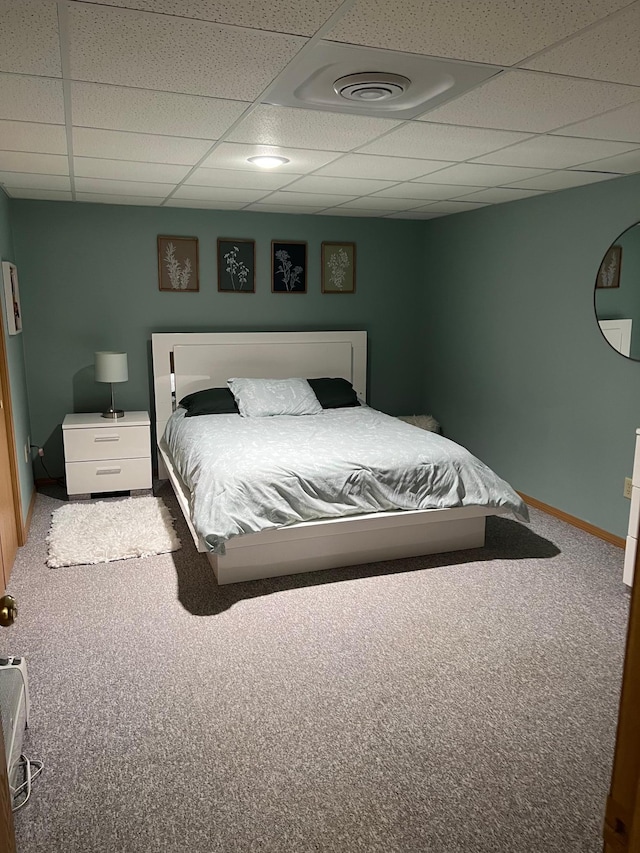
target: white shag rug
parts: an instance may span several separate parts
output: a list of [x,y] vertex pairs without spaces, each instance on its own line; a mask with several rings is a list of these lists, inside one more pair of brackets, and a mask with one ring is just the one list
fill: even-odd
[[173,517],[161,499],[149,496],[110,501],[68,503],[52,513],[51,527],[47,540],[49,550],[47,565],[53,568],[77,565],[87,565],[159,554],[178,550],[181,545],[173,526]]

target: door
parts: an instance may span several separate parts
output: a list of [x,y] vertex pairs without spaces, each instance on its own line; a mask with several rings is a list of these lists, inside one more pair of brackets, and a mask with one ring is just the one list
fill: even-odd
[[616,742],[610,791],[606,806],[604,831],[605,853],[640,853],[640,548],[636,556],[635,576],[636,580],[632,593]]
[[16,522],[13,484],[11,474],[12,469],[9,436],[7,428],[7,419],[6,396],[4,383],[0,380],[0,554],[3,572],[0,582],[0,590],[4,591],[7,586],[11,569],[13,565],[18,547],[18,534]]
[[22,516],[15,448],[8,367],[6,354],[4,326],[0,315],[0,555],[3,566],[0,578],[0,595],[6,588],[19,544],[23,544]]

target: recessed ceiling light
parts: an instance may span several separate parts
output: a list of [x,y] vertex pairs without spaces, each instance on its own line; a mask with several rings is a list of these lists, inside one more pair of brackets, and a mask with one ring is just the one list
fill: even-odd
[[286,158],[281,156],[271,155],[259,155],[248,158],[248,162],[249,162],[263,168],[273,168],[291,162]]

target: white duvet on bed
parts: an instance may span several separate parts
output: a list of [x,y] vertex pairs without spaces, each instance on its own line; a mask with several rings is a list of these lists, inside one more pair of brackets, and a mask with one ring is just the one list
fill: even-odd
[[197,532],[212,551],[224,554],[224,542],[234,536],[278,527],[298,522],[381,511],[458,507],[472,505],[509,508],[519,520],[529,520],[526,506],[512,488],[476,457],[454,442],[364,406],[324,411],[318,415],[245,418],[235,414],[185,417],[185,410],[179,407],[168,422],[163,440],[191,495],[191,515]]

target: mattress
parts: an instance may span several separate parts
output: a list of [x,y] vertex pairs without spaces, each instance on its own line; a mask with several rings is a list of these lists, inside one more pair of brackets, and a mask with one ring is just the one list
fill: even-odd
[[185,410],[179,407],[169,420],[162,440],[190,493],[191,515],[196,531],[211,551],[224,554],[224,543],[230,538],[301,522],[377,512],[459,507],[474,505],[508,509],[520,520],[528,521],[528,509],[509,484],[463,447],[441,436],[420,429],[364,405],[352,408],[327,410],[317,415],[244,418],[237,414],[207,415],[187,418]]

